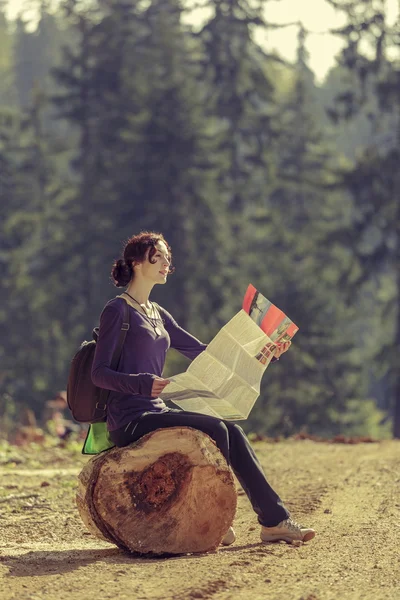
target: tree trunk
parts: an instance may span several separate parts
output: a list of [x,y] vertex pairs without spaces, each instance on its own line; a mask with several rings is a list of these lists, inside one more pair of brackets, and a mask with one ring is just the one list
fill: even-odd
[[[393,350],[397,356],[400,349],[400,205],[397,200],[397,212],[395,221],[396,251],[394,266],[397,279],[397,312],[395,338],[395,342]],[[398,366],[398,359],[395,361],[391,360],[392,372],[394,376],[394,403],[393,426],[393,437],[400,440],[400,376]],[[398,125],[397,132],[397,148],[400,149],[400,88],[397,95],[398,100],[397,107],[397,121]],[[400,178],[397,171],[394,188],[398,191],[400,188]]]
[[[391,369],[394,381],[392,379],[394,386],[394,397],[393,420],[393,437],[396,439],[400,439],[400,376],[398,367],[396,363],[398,364],[398,358],[396,362],[392,360],[392,369]],[[393,349],[397,356],[400,348],[400,311],[399,302],[397,302],[397,310],[396,327],[394,348]],[[400,225],[398,225],[397,242],[398,245],[396,266],[397,268],[397,296],[399,300],[400,298]],[[398,213],[398,219],[400,216],[400,207]]]
[[177,554],[193,552],[203,552],[215,550],[234,519],[237,498],[233,476],[223,456],[211,438],[198,430],[186,427],[176,427],[155,430],[127,447],[113,449],[90,459],[80,474],[77,502],[81,517],[88,529],[97,536],[132,552],[158,554]]

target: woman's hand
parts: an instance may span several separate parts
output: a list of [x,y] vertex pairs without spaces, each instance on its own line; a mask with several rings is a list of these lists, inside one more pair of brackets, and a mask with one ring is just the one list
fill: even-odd
[[170,382],[170,380],[166,379],[156,376],[156,378],[154,379],[151,391],[151,396],[157,398],[159,395]]
[[281,358],[279,357],[289,349],[291,345],[291,341],[290,341],[279,344],[281,343],[277,343],[276,348],[274,355],[277,358]]

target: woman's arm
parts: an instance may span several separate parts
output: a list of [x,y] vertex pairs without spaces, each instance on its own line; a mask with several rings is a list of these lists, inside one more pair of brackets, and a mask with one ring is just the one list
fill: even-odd
[[171,341],[171,347],[177,350],[189,359],[193,359],[206,349],[207,345],[202,343],[195,337],[179,326],[170,313],[163,308],[159,306],[161,316],[163,319],[165,327],[169,334]]
[[[178,325],[170,313],[161,307],[158,307],[165,324],[165,326],[171,338],[171,347],[177,350],[187,357],[193,359],[206,349],[207,345],[202,343],[196,338]],[[279,360],[279,356],[284,352],[277,350],[278,357],[274,356],[271,360],[271,362],[275,362]]]
[[100,319],[99,336],[96,344],[96,348],[92,368],[92,381],[96,386],[117,392],[150,396],[154,379],[156,375],[146,373],[132,374],[118,372],[110,368],[113,355],[119,339],[123,318],[122,314],[116,306],[112,305],[106,305],[101,315]]

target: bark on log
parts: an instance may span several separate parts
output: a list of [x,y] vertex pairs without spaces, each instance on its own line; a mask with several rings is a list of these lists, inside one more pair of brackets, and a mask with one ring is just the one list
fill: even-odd
[[90,459],[80,474],[77,503],[81,517],[88,529],[97,536],[130,551],[145,554],[177,554],[216,550],[235,517],[237,497],[233,476],[223,456],[211,438],[198,430],[186,427],[175,427],[151,432],[136,442],[124,448],[115,448]]

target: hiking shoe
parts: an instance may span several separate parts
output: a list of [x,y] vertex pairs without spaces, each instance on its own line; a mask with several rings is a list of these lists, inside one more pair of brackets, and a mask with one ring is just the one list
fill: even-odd
[[307,542],[314,538],[316,533],[313,529],[307,528],[303,528],[298,524],[289,518],[281,522],[276,527],[268,527],[262,526],[260,537],[263,542],[273,542],[282,540],[290,543],[297,541]]
[[236,535],[234,530],[231,526],[229,529],[222,539],[221,542],[222,545],[227,546],[231,545],[235,541],[236,537]]

